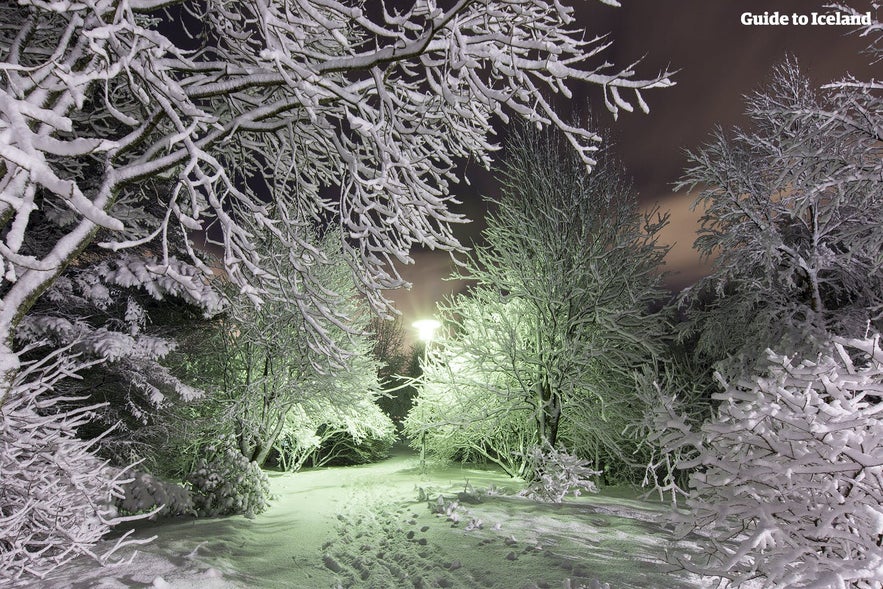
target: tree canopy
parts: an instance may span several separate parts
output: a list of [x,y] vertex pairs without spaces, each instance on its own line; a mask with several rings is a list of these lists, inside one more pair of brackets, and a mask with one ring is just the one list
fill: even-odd
[[[504,189],[483,235],[488,245],[478,246],[464,259],[459,277],[477,281],[477,286],[441,309],[453,336],[432,357],[443,366],[428,368],[427,398],[418,400],[415,419],[434,402],[442,406],[427,422],[438,426],[451,422],[464,442],[461,447],[499,459],[502,447],[515,447],[522,456],[532,445],[555,447],[562,429],[565,447],[596,457],[601,453],[623,461],[628,453],[621,451],[623,429],[640,410],[633,394],[635,373],[653,365],[668,327],[662,317],[650,308],[662,297],[660,264],[667,249],[657,244],[657,233],[668,221],[655,211],[641,213],[635,193],[612,154],[604,152],[591,173],[552,136],[523,127],[510,142],[502,171]],[[493,435],[483,440],[466,432],[486,431]],[[520,440],[501,440],[508,435]],[[529,425],[514,425],[524,419]]]
[[[331,263],[309,242],[312,225],[336,224],[356,282],[377,310],[388,310],[381,290],[405,285],[393,263],[409,263],[412,246],[458,249],[450,225],[464,220],[450,211],[450,183],[459,181],[456,158],[470,158],[488,167],[493,149],[491,119],[515,117],[560,128],[586,164],[591,164],[598,137],[591,131],[566,124],[553,108],[546,92],[569,94],[573,82],[600,85],[611,111],[633,110],[625,90],[647,111],[641,90],[671,85],[667,73],[637,80],[631,67],[617,70],[595,56],[609,44],[604,38],[585,39],[568,8],[557,2],[498,0],[486,3],[418,1],[408,8],[368,8],[336,1],[252,2],[142,0],[62,2],[27,0],[0,6],[0,47],[4,76],[0,86],[0,173],[3,278],[0,335],[5,342],[23,314],[101,227],[104,246],[115,250],[158,240],[163,254],[149,269],[188,284],[194,277],[176,275],[167,244],[178,234],[193,265],[210,273],[200,238],[220,251],[223,269],[231,281],[255,301],[279,297],[278,274],[256,245],[254,234],[265,231],[287,251],[285,262],[301,274],[292,297],[311,329],[312,345],[330,354],[340,352],[318,318],[344,325],[313,269]],[[58,230],[34,234],[34,223],[45,216]],[[3,367],[15,366],[15,358],[7,355]]]

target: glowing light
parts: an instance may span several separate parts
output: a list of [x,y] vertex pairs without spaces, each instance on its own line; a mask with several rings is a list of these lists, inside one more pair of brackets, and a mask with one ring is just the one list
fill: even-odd
[[434,319],[423,319],[414,322],[412,325],[418,332],[418,338],[425,342],[429,342],[433,339],[435,331],[441,326],[440,322]]

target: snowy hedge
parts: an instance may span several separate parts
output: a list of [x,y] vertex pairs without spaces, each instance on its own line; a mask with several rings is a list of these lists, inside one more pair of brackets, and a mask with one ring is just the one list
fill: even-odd
[[268,478],[255,461],[250,461],[239,451],[232,436],[222,436],[216,444],[205,448],[187,478],[187,482],[191,486],[193,503],[198,515],[211,517],[232,514],[243,514],[249,517],[262,512],[268,507],[268,500],[270,495]]
[[814,359],[791,358],[769,352],[770,366],[762,375],[724,384],[724,391],[714,396],[721,402],[717,418],[704,425],[701,453],[688,467],[699,467],[691,477],[690,526],[711,536],[714,545],[705,562],[684,562],[689,569],[730,578],[737,585],[759,575],[773,585],[804,588],[825,587],[879,588],[883,582],[883,406],[883,355],[878,336],[864,339],[834,339],[825,352]]
[[95,552],[95,545],[114,526],[130,518],[118,517],[112,501],[122,496],[125,473],[110,467],[95,456],[96,440],[86,441],[76,438],[77,429],[90,421],[93,407],[66,409],[62,406],[72,400],[58,397],[52,391],[58,381],[75,375],[77,367],[68,354],[70,349],[62,349],[24,367],[18,372],[8,393],[0,407],[0,584],[24,576],[43,576],[58,566],[78,556],[87,555],[103,563],[111,561],[117,548],[130,543],[126,533],[114,546],[102,553]]
[[133,514],[149,512],[157,516],[176,516],[196,513],[190,491],[182,485],[168,481],[144,472],[134,472],[127,483],[122,486],[123,497],[117,500],[116,506],[123,512]]

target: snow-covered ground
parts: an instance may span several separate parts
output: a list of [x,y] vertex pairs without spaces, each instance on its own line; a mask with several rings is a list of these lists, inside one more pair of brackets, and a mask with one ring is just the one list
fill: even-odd
[[137,537],[158,536],[151,544],[140,547],[130,563],[103,569],[87,559],[73,562],[38,584],[45,589],[143,587],[213,589],[238,588],[322,588],[347,587],[420,589],[425,587],[502,588],[586,587],[687,589],[713,586],[713,582],[674,569],[663,560],[666,549],[679,553],[697,549],[693,543],[676,541],[663,524],[666,507],[606,493],[570,499],[563,505],[538,504],[511,494],[518,490],[517,483],[496,472],[458,467],[430,467],[422,474],[416,457],[402,452],[378,464],[270,475],[275,499],[268,511],[254,518],[180,519],[140,525]]

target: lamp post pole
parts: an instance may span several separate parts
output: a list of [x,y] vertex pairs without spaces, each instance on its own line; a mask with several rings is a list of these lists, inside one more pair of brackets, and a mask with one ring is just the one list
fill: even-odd
[[[423,361],[421,371],[421,376],[425,387],[425,379],[423,379],[428,362],[428,350],[436,330],[442,325],[436,319],[424,319],[413,322],[412,326],[418,331],[418,338],[424,342],[424,346]],[[425,429],[420,436],[420,466],[421,472],[425,472],[426,434]]]

